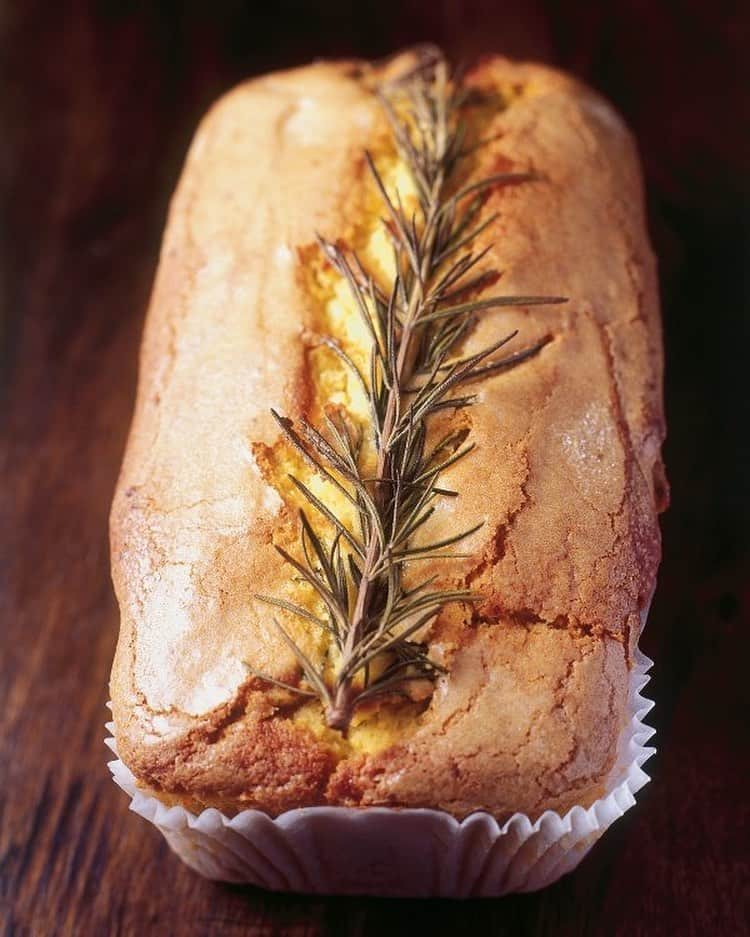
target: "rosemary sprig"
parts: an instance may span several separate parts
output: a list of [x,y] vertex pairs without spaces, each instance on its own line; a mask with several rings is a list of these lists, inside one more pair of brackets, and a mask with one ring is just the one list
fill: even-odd
[[426,426],[437,413],[471,406],[477,398],[462,388],[507,370],[535,355],[548,339],[509,354],[499,354],[516,335],[513,331],[480,352],[464,358],[451,357],[484,311],[517,305],[525,306],[565,302],[561,296],[497,296],[479,299],[466,298],[497,278],[495,271],[473,272],[489,250],[472,251],[471,246],[496,218],[479,219],[490,189],[533,178],[527,173],[501,173],[448,192],[454,170],[465,154],[465,129],[460,115],[468,94],[440,56],[430,54],[409,73],[377,90],[400,157],[409,169],[417,194],[419,209],[409,216],[397,192],[392,198],[370,153],[364,154],[383,206],[384,222],[393,245],[395,275],[385,292],[354,254],[321,237],[318,244],[327,262],[344,278],[371,340],[369,371],[364,374],[333,336],[324,341],[354,375],[368,399],[376,471],[364,472],[364,434],[345,410],[329,408],[322,428],[272,412],[288,443],[355,509],[356,529],[350,529],[329,505],[298,478],[289,478],[317,516],[330,526],[330,538],[317,529],[305,511],[300,511],[299,556],[275,547],[299,579],[315,591],[323,611],[319,616],[295,603],[261,594],[257,598],[325,631],[338,652],[331,668],[311,661],[276,617],[272,620],[299,663],[305,686],[281,682],[247,665],[255,676],[302,695],[320,698],[328,725],[346,734],[357,705],[380,696],[405,692],[412,681],[433,680],[442,668],[432,661],[418,634],[447,603],[477,601],[472,591],[438,589],[432,576],[407,590],[402,579],[406,564],[461,554],[452,551],[481,524],[437,542],[415,537],[428,523],[439,499],[458,494],[438,486],[440,474],[474,450],[458,429],[428,447]]

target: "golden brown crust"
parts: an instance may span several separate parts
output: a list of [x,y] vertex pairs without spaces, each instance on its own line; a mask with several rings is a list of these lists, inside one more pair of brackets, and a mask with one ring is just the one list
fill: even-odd
[[348,760],[339,765],[328,786],[327,797],[331,802],[439,807],[461,817],[488,803],[500,818],[520,811],[536,817],[545,809],[564,811],[599,794],[600,780],[611,766],[611,746],[621,727],[621,714],[626,703],[627,671],[619,643],[612,640],[577,639],[565,630],[537,626],[530,628],[479,629],[474,631],[452,666],[450,691],[439,688],[432,706],[433,718],[410,738],[378,756]]
[[441,807],[459,816],[481,807],[499,816],[590,803],[600,793],[612,761],[626,706],[629,665],[655,578],[660,548],[657,515],[667,500],[662,464],[661,349],[654,259],[646,238],[638,161],[630,135],[608,104],[575,81],[550,69],[493,58],[476,67],[469,82],[504,94],[511,103],[488,116],[484,136],[498,136],[471,168],[477,178],[499,168],[536,169],[542,180],[493,192],[488,210],[500,210],[487,263],[504,271],[497,288],[509,293],[564,293],[569,304],[488,314],[468,341],[468,351],[517,326],[525,344],[550,334],[553,341],[523,367],[486,383],[469,418],[477,451],[451,469],[449,483],[462,495],[437,515],[430,536],[487,522],[466,546],[473,558],[433,564],[443,582],[472,583],[486,598],[472,615],[449,609],[431,629],[430,646],[450,667],[423,714],[400,723],[383,751],[342,752],[323,735],[317,736],[247,677],[242,660],[282,677],[293,670],[293,660],[251,598],[254,592],[282,594],[289,584],[271,543],[293,528],[293,514],[262,474],[257,452],[279,442],[269,406],[296,417],[312,406],[307,331],[316,327],[315,302],[299,269],[315,234],[346,235],[369,195],[361,152],[379,145],[385,133],[382,115],[368,87],[375,73],[368,65],[319,64],[240,85],[213,108],[197,133],[171,210],[143,345],[137,407],[111,517],[113,575],[123,620],[111,685],[120,755],[147,789],[190,805],[213,804],[229,812],[253,805],[271,813],[315,803]]

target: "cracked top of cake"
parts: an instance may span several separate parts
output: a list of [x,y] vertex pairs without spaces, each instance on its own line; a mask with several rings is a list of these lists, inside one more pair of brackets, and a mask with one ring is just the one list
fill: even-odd
[[[293,462],[269,408],[297,419],[336,401],[361,410],[351,379],[318,339],[333,330],[355,358],[364,349],[356,312],[316,250],[316,234],[345,239],[377,270],[389,261],[364,152],[371,151],[387,185],[411,196],[372,87],[385,70],[403,68],[404,58],[379,69],[360,62],[321,64],[267,76],[237,87],[214,106],[197,132],[169,216],[143,343],[136,411],[111,516],[113,575],[123,618],[111,685],[118,750],[143,787],[168,802],[234,811],[253,806],[271,813],[314,804],[436,807],[460,817],[481,808],[499,817],[589,804],[602,793],[625,717],[632,656],[654,583],[660,548],[657,516],[668,498],[662,466],[661,351],[655,266],[645,228],[636,148],[620,118],[602,99],[563,73],[493,57],[475,66],[465,81],[479,90],[472,131],[492,140],[469,164],[467,181],[497,172],[535,170],[535,181],[490,192],[486,207],[500,216],[480,237],[488,268],[502,271],[494,292],[566,295],[565,306],[503,309],[486,313],[464,344],[468,355],[516,328],[524,346],[551,335],[551,341],[522,367],[482,383],[475,407],[441,419],[468,429],[477,449],[440,476],[460,496],[440,505],[428,532],[436,540],[485,522],[460,548],[470,556],[421,563],[419,577],[434,574],[445,588],[469,586],[482,594],[479,604],[448,606],[422,634],[433,659],[446,668],[430,696],[386,699],[359,712],[346,739],[326,727],[319,706],[254,679],[243,661],[281,680],[291,680],[298,665],[254,593],[302,599],[273,547],[295,542],[299,500],[286,476]],[[325,635],[284,622],[310,657],[326,655]]]

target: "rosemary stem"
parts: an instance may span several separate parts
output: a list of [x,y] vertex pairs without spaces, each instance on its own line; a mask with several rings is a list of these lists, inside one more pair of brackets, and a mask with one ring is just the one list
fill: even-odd
[[[392,476],[391,453],[391,439],[401,407],[402,389],[408,386],[412,377],[416,354],[415,329],[424,306],[425,287],[434,272],[435,226],[444,179],[442,170],[438,170],[432,182],[430,204],[423,231],[423,252],[419,275],[414,277],[397,356],[395,380],[389,392],[380,436],[381,442],[377,460],[374,483],[375,503],[381,515],[385,513],[386,503],[392,489],[390,482]],[[342,656],[341,676],[336,682],[333,700],[326,713],[326,720],[329,727],[339,730],[345,736],[348,730],[357,696],[353,687],[353,676],[349,671],[348,664],[367,631],[372,595],[376,585],[382,550],[375,533],[371,532],[352,618],[352,623],[345,640]]]

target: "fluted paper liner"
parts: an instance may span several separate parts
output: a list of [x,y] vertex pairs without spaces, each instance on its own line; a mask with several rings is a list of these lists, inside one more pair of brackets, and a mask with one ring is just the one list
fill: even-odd
[[[290,810],[274,818],[252,808],[230,818],[211,807],[197,815],[180,806],[168,807],[159,800],[138,790],[134,776],[118,758],[108,764],[116,783],[132,797],[130,808],[155,825],[186,864],[210,879],[251,884],[272,890],[310,893],[429,897],[466,897],[491,896],[540,889],[575,868],[608,827],[636,802],[634,796],[650,779],[641,766],[656,750],[645,745],[656,731],[642,722],[654,704],[642,696],[652,662],[637,650],[630,688],[628,722],[620,737],[617,758],[607,785],[607,793],[587,808],[575,805],[563,816],[548,810],[532,823],[527,815],[517,813],[501,825],[487,812],[475,812],[460,822],[444,811],[428,809],[313,807]],[[105,741],[116,755],[116,741],[110,737]]]

